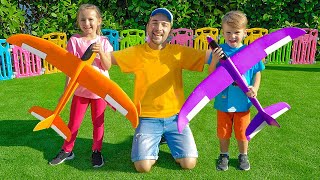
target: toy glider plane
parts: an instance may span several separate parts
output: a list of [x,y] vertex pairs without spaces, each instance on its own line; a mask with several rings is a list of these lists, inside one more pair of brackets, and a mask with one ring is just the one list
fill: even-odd
[[71,139],[71,132],[59,115],[61,111],[65,106],[68,101],[73,94],[76,88],[80,85],[86,88],[101,97],[110,104],[130,121],[133,127],[136,128],[139,122],[138,115],[140,112],[140,105],[135,106],[134,104],[124,91],[114,82],[97,71],[91,65],[95,58],[96,53],[92,52],[91,45],[84,54],[82,58],[80,59],[57,45],[47,40],[24,34],[16,34],[18,35],[13,35],[7,39],[7,42],[19,46],[44,59],[63,72],[69,77],[71,78],[65,91],[54,111],[53,111],[37,106],[32,107],[29,111],[31,114],[41,121],[35,126],[34,131],[45,129],[51,127],[61,136],[68,141]]
[[[181,133],[184,128],[201,109],[211,100],[231,84],[235,81],[245,94],[249,89],[246,80],[242,76],[243,74],[261,60],[271,53],[292,40],[306,33],[304,30],[292,27],[289,28],[284,28],[264,36],[258,39],[230,57],[224,54],[224,57],[220,61],[221,65],[199,84],[190,95],[182,107],[178,117],[178,123],[177,121],[178,131]],[[253,105],[257,108],[258,112],[249,125],[246,131],[247,140],[249,140],[259,132],[266,124],[280,127],[278,123],[275,119],[276,118],[291,108],[287,103],[282,102],[263,108],[260,104],[257,98],[249,98]],[[209,46],[213,49],[219,46],[211,37],[207,37],[209,44]]]

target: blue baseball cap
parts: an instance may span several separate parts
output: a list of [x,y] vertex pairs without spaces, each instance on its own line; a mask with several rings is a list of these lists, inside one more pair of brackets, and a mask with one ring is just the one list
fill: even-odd
[[171,23],[172,25],[173,23],[173,16],[172,14],[168,9],[164,8],[158,8],[154,10],[153,10],[150,16],[151,17],[157,14],[164,14],[168,19]]

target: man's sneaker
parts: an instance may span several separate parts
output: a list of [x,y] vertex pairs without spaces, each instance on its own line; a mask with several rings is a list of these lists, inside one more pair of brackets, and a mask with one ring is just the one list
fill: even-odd
[[104,165],[103,157],[99,151],[95,150],[94,152],[93,150],[92,157],[92,163],[93,167],[100,167]]
[[62,163],[66,160],[70,160],[74,158],[75,156],[73,152],[66,152],[62,149],[54,159],[49,162],[50,165],[57,165]]
[[239,168],[240,170],[244,170],[245,171],[250,170],[250,164],[248,159],[248,155],[246,155],[240,154],[238,157],[239,164]]
[[164,144],[167,144],[167,142],[164,136],[162,134],[160,142],[160,145]]
[[228,170],[229,158],[230,157],[226,154],[220,154],[220,156],[219,156],[216,168],[218,171],[224,171]]

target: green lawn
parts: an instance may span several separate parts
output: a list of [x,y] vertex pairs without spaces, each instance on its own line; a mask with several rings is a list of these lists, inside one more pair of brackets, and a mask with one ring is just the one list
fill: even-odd
[[[62,138],[51,129],[33,132],[34,126],[39,122],[27,112],[31,106],[38,105],[50,109],[54,109],[62,92],[64,84],[64,77],[62,73],[19,79],[0,81],[0,107],[1,111],[0,120],[0,179],[136,179],[318,179],[320,175],[320,137],[319,128],[320,118],[319,114],[320,86],[320,64],[312,65],[267,65],[262,74],[262,81],[258,96],[263,107],[280,101],[284,101],[291,105],[291,109],[277,119],[282,128],[266,127],[252,139],[249,145],[249,154],[252,170],[245,172],[236,169],[238,151],[236,145],[236,141],[232,139],[230,150],[231,161],[229,170],[225,172],[219,172],[215,170],[215,165],[219,152],[218,141],[216,137],[216,116],[211,102],[190,122],[199,152],[198,164],[194,170],[181,170],[179,166],[175,164],[166,145],[161,145],[159,160],[153,168],[151,173],[145,174],[140,174],[136,172],[130,159],[131,141],[134,130],[126,119],[120,113],[107,109],[105,121],[105,134],[102,152],[106,160],[105,164],[102,168],[96,169],[92,168],[90,160],[92,139],[92,129],[90,113],[87,114],[79,132],[74,151],[77,158],[54,167],[48,165],[48,160],[50,160],[58,153],[63,142]],[[131,96],[134,76],[120,72],[118,67],[114,66],[110,71],[111,78],[115,81]],[[208,73],[184,72],[185,87],[186,97]],[[68,118],[69,103],[60,116],[67,122]],[[256,111],[253,106],[251,115],[255,115]]]

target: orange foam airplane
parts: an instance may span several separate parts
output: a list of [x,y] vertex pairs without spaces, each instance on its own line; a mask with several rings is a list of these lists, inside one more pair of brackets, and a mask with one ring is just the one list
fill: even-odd
[[34,106],[28,111],[35,117],[41,121],[35,126],[34,131],[45,129],[50,127],[56,131],[61,136],[68,141],[71,139],[71,132],[59,115],[61,111],[65,106],[79,84],[101,97],[129,120],[135,129],[138,125],[139,121],[138,116],[140,113],[140,104],[136,106],[134,104],[125,92],[117,84],[94,69],[91,65],[95,58],[96,54],[91,49],[91,44],[80,59],[57,45],[47,40],[25,34],[16,34],[18,35],[13,35],[6,40],[11,44],[19,46],[44,59],[63,72],[69,77],[71,78],[65,91],[54,111],[49,110],[38,106]]

